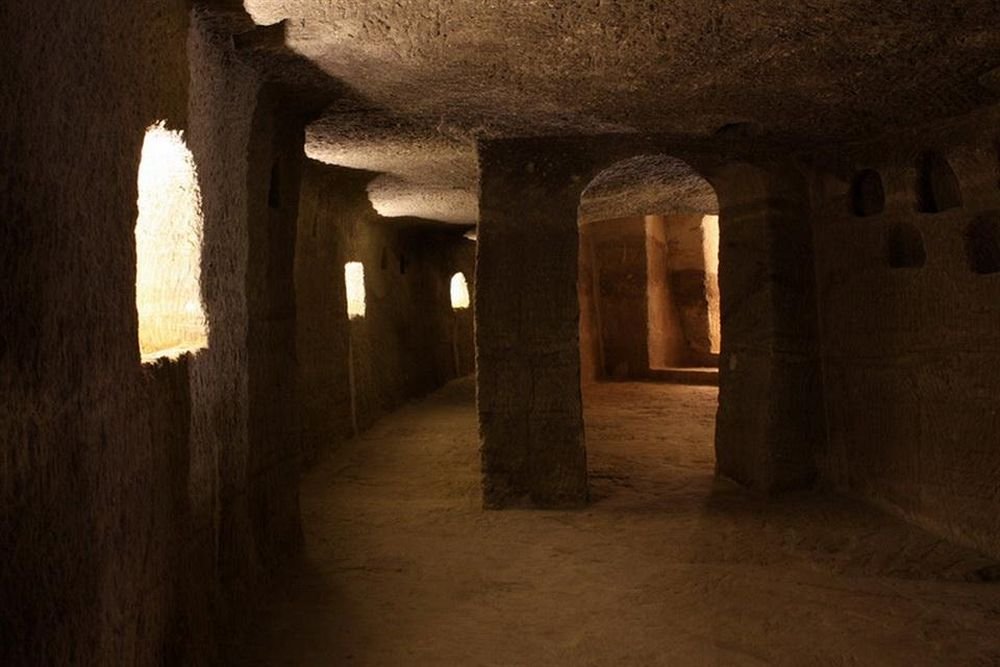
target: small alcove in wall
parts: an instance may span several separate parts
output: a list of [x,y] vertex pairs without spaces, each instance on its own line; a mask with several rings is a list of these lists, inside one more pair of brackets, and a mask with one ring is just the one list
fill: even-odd
[[856,217],[867,217],[883,213],[885,205],[885,193],[881,176],[878,171],[871,169],[864,169],[856,174],[852,181],[850,195],[851,210]]
[[962,206],[962,197],[960,185],[956,175],[946,158],[939,152],[931,150],[923,152],[918,159],[917,168],[917,208],[920,213],[938,213]]

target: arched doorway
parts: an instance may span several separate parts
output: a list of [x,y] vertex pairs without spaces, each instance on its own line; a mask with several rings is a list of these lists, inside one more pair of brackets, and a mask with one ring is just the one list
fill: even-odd
[[687,486],[695,479],[710,486],[714,473],[714,420],[718,397],[718,362],[721,338],[718,269],[719,235],[719,203],[713,186],[684,161],[663,154],[634,157],[614,164],[599,173],[582,192],[579,210],[579,242],[580,358],[589,474],[593,498],[645,503],[675,483]]

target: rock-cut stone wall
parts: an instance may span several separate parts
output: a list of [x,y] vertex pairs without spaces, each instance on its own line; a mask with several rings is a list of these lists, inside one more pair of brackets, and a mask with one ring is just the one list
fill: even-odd
[[[195,664],[212,662],[214,642],[239,615],[274,564],[298,545],[296,413],[289,405],[294,367],[294,294],[291,287],[302,121],[282,114],[275,94],[233,56],[229,39],[215,36],[184,1],[146,0],[125,3],[98,0],[81,3],[3,3],[0,13],[0,40],[8,46],[0,72],[0,174],[0,443],[0,544],[5,545],[0,577],[0,664]],[[198,169],[204,216],[201,287],[210,329],[208,348],[178,360],[140,363],[135,296],[137,175],[145,129],[159,121],[184,132]],[[267,200],[274,160],[282,160],[288,207],[276,211]]]
[[818,462],[832,484],[902,514],[935,531],[1000,556],[1000,409],[1000,157],[999,110],[894,134],[882,140],[832,148],[813,157],[812,194],[825,404],[828,421],[828,448]]

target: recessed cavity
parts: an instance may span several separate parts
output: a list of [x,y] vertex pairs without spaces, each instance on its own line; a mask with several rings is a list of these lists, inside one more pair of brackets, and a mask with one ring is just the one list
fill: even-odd
[[925,151],[918,160],[917,205],[919,211],[925,213],[938,213],[962,206],[962,198],[960,186],[958,179],[952,168],[944,156],[935,151]]

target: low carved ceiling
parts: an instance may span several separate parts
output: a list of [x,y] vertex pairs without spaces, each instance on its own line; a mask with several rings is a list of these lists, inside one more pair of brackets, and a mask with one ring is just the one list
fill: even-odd
[[341,86],[341,93],[307,132],[307,154],[321,161],[381,172],[369,187],[373,203],[384,215],[420,217],[456,223],[474,223],[477,216],[477,138],[655,132],[707,138],[725,126],[741,122],[766,136],[806,144],[875,134],[890,128],[961,113],[998,101],[1000,90],[990,83],[1000,62],[1000,4],[995,0],[796,0],[643,0],[244,0],[244,7],[257,25],[283,24],[284,45]]

